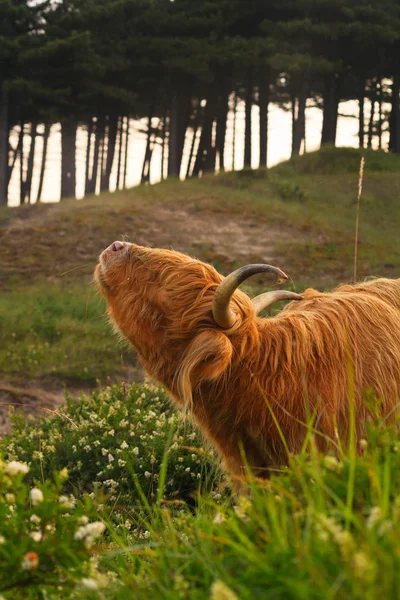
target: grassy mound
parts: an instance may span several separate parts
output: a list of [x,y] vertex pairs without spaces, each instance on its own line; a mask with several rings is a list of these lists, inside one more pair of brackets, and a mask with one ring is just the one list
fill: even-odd
[[365,157],[367,167],[369,172],[378,172],[397,173],[400,169],[400,158],[398,155],[385,152],[368,149],[361,150],[353,148],[337,148],[330,146],[323,146],[320,150],[295,157],[289,161],[277,165],[273,170],[278,174],[291,172],[301,174],[327,174],[348,173],[359,174],[361,156]]

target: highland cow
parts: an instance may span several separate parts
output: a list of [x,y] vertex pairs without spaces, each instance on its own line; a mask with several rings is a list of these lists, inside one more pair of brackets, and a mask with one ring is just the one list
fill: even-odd
[[[241,282],[256,273],[272,273],[285,280],[285,274],[277,268],[267,265],[248,265],[223,278],[213,267],[178,252],[149,248],[123,242],[114,242],[101,255],[94,275],[98,286],[107,301],[109,314],[116,328],[135,347],[148,374],[164,385],[178,405],[187,409],[194,421],[223,457],[225,466],[233,475],[242,476],[246,462],[255,475],[268,477],[270,470],[288,463],[288,454],[301,451],[307,431],[306,421],[312,420],[316,445],[322,452],[335,445],[338,436],[345,440],[349,433],[351,404],[355,412],[356,440],[364,435],[366,424],[374,410],[387,420],[394,419],[400,391],[400,280],[378,279],[353,286],[344,284],[330,294],[307,289],[302,296],[284,291],[268,292],[252,300],[237,288]],[[261,318],[257,316],[265,307],[280,299],[294,300],[274,317]],[[365,401],[365,393],[375,399],[375,407]]]

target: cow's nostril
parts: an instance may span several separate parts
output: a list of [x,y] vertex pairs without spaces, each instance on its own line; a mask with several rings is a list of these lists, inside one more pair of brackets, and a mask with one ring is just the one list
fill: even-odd
[[125,248],[125,244],[119,241],[115,241],[111,246],[111,250],[115,252],[117,252]]

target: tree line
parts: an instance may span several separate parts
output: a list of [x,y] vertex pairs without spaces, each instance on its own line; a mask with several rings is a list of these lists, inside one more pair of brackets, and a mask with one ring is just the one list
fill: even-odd
[[[299,154],[305,139],[305,111],[310,102],[323,111],[321,144],[335,144],[340,101],[357,100],[359,108],[359,147],[371,147],[374,136],[381,148],[383,131],[390,131],[389,150],[400,154],[400,0],[195,0],[38,0],[0,0],[0,205],[7,205],[9,183],[14,169],[20,165],[20,203],[41,200],[50,128],[53,123],[61,123],[61,198],[75,197],[76,175],[76,135],[78,126],[86,128],[85,194],[109,189],[111,169],[117,167],[117,188],[125,186],[128,158],[129,118],[146,119],[146,146],[142,168],[142,182],[149,182],[153,151],[158,143],[161,147],[162,176],[198,176],[205,171],[224,170],[228,110],[234,110],[233,129],[237,105],[241,100],[245,104],[244,166],[252,166],[252,105],[259,105],[259,163],[263,168],[267,164],[269,104],[274,103],[292,112],[292,155]],[[43,137],[37,198],[32,198],[32,178],[37,137]],[[370,101],[369,119],[365,119],[365,102]],[[182,174],[184,145],[188,156]],[[26,135],[31,139],[27,150]]]

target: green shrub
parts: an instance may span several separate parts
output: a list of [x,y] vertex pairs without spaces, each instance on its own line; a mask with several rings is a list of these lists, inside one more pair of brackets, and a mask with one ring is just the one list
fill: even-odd
[[[14,432],[4,440],[3,445],[6,459],[27,462],[30,466],[30,477],[35,480],[50,478],[53,472],[66,467],[69,473],[68,486],[75,494],[91,493],[100,488],[106,493],[110,501],[131,506],[138,501],[137,488],[151,503],[162,491],[165,499],[181,498],[188,500],[199,487],[210,489],[216,477],[216,466],[209,461],[213,451],[204,449],[199,434],[184,417],[172,410],[165,391],[161,388],[146,384],[121,385],[110,387],[83,397],[78,401],[68,398],[66,406],[59,409],[38,424],[33,422],[26,424],[22,418],[14,417]],[[159,486],[164,453],[167,453],[166,471],[161,492]]]
[[[0,594],[7,592],[7,598],[45,597],[46,590],[51,591],[57,590],[59,597],[63,597],[80,585],[91,585],[94,568],[91,559],[96,541],[102,534],[105,528],[104,523],[99,520],[90,498],[85,497],[79,502],[73,496],[62,494],[63,480],[67,475],[66,471],[57,474],[55,480],[32,488],[26,480],[29,468],[26,464],[15,461],[7,463],[0,460]],[[96,517],[95,521],[89,522],[89,517]]]

